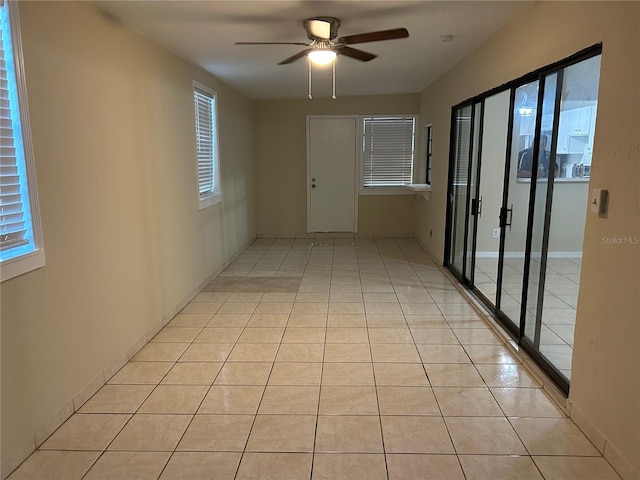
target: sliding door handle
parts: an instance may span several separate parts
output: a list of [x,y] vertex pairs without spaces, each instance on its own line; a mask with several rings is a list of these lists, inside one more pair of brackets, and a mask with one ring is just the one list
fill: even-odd
[[482,197],[481,195],[480,199],[475,199],[475,198],[471,200],[471,207],[470,211],[471,215],[474,215],[481,216],[482,204]]
[[[509,227],[509,231],[511,231],[513,212],[513,204],[511,204],[511,208],[505,209],[504,219],[504,223],[503,227]],[[508,213],[509,217],[508,223],[506,218]]]
[[[511,227],[513,214],[513,205],[512,203],[510,208],[502,207],[500,213],[500,227],[503,228],[508,226],[510,231],[511,231]],[[509,214],[509,219],[507,223],[507,220],[507,214]]]
[[478,200],[474,198],[474,199],[471,200],[471,205],[470,214],[475,216],[476,215],[478,214]]

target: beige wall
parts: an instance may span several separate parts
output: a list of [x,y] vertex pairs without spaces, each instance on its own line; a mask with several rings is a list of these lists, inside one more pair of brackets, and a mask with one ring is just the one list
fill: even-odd
[[[57,413],[70,409],[69,401],[168,315],[255,236],[255,187],[252,176],[252,104],[205,72],[181,60],[137,34],[105,19],[91,3],[21,2],[20,7],[27,84],[46,258],[46,267],[2,283],[2,457],[4,474],[16,457],[34,445],[34,433],[43,434],[42,425],[55,423]],[[220,146],[223,203],[198,211],[194,134],[193,79],[218,90]]]
[[[585,224],[588,201],[589,182],[557,182],[554,184],[548,249],[550,256],[561,257],[563,253],[575,254],[582,251]],[[511,229],[508,229],[505,245],[505,252],[511,252],[520,253],[524,251],[526,236],[529,201],[531,187],[530,182],[517,181],[515,175],[511,174],[509,186],[509,206],[513,205],[513,215],[511,219]],[[540,251],[546,204],[547,185],[546,181],[538,183],[535,199],[534,229],[540,227],[540,236],[535,237],[533,248]],[[484,231],[478,231],[478,251],[497,251],[497,239],[491,238],[491,228],[485,228]],[[497,219],[501,197],[495,215],[496,220],[491,227],[498,227]],[[494,193],[502,194],[501,188],[494,189]],[[491,244],[495,245],[494,249],[489,250]]]
[[[307,203],[306,194],[306,115],[410,114],[417,113],[419,102],[419,95],[395,95],[391,96],[357,97],[320,98],[297,100],[256,101],[254,105],[254,149],[255,153],[258,202],[257,229],[258,234],[292,236],[305,234],[307,225],[306,216]],[[358,234],[401,234],[413,232],[413,210],[415,195],[402,196],[359,196]]]
[[596,43],[603,43],[597,122],[590,187],[609,189],[611,206],[605,219],[592,214],[587,215],[583,253],[582,279],[578,307],[570,398],[573,416],[626,478],[637,478],[640,468],[640,325],[638,321],[640,281],[640,247],[636,244],[608,244],[604,238],[640,237],[639,170],[639,111],[628,105],[639,105],[640,5],[636,2],[539,2],[504,28],[454,68],[423,91],[421,98],[422,121],[434,123],[433,189],[429,203],[416,204],[416,233],[421,242],[439,259],[443,259],[448,143],[451,106]]

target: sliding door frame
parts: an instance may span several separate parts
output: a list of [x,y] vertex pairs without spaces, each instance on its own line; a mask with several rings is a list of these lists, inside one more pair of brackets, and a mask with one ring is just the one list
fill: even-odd
[[[541,313],[544,297],[544,290],[554,182],[553,176],[549,174],[546,193],[540,270],[536,306],[534,339],[531,343],[525,336],[527,301],[529,293],[534,220],[536,186],[535,175],[530,185],[522,282],[520,318],[511,320],[500,308],[502,298],[501,289],[503,278],[505,241],[504,213],[508,201],[509,179],[512,149],[515,99],[515,92],[517,88],[528,83],[539,81],[535,127],[532,171],[537,171],[545,81],[549,75],[557,74],[552,131],[551,160],[554,169],[557,149],[561,95],[563,82],[563,69],[602,53],[602,44],[598,43],[578,52],[573,55],[461,102],[451,108],[450,141],[446,213],[446,223],[443,265],[464,285],[492,312],[494,317],[512,337],[557,385],[567,395],[571,384],[539,350],[541,323]],[[454,193],[453,184],[456,158],[456,111],[471,105],[471,136],[467,183],[471,184],[472,166],[477,169],[478,177],[473,194],[477,200],[479,194],[482,153],[481,138],[478,144],[477,166],[472,163],[473,152],[474,118],[476,104],[480,105],[481,116],[479,126],[480,133],[484,130],[484,102],[487,98],[510,89],[508,126],[500,225],[501,229],[499,245],[497,283],[495,305],[475,286],[473,270],[467,275],[467,249],[471,246],[472,263],[474,263],[477,244],[477,217],[475,221],[471,240],[469,229],[471,198],[468,193],[466,198],[464,244],[462,271],[458,272],[450,263],[452,253],[451,246],[453,226]]]
[[451,119],[451,127],[449,165],[448,185],[447,192],[447,223],[445,235],[446,241],[445,264],[458,280],[463,284],[469,286],[471,285],[466,275],[467,265],[467,257],[466,253],[468,244],[468,220],[470,212],[469,191],[467,191],[467,195],[465,201],[465,216],[463,240],[463,248],[462,267],[459,272],[457,268],[451,261],[454,253],[451,247],[454,232],[453,225],[455,194],[454,181],[455,177],[458,148],[460,141],[457,134],[458,132],[457,112],[467,107],[471,107],[469,134],[470,139],[469,143],[467,171],[467,187],[469,186],[473,170],[472,165],[473,149],[474,123],[475,103],[465,103],[452,108]]
[[[482,143],[484,127],[485,100],[484,98],[474,103],[472,109],[472,119],[475,119],[475,113],[476,105],[478,105],[480,110],[479,115],[477,151],[474,171],[470,173],[475,175],[475,190],[472,194],[470,204],[471,216],[475,217],[473,220],[473,228],[471,250],[469,257],[471,258],[471,265],[468,270],[467,277],[470,285],[473,286],[475,281],[475,266],[477,243],[478,215],[479,211],[480,177],[482,158]],[[472,144],[473,140],[473,129],[472,131]],[[470,218],[469,216],[467,223],[468,224]],[[472,145],[472,154],[474,154]]]

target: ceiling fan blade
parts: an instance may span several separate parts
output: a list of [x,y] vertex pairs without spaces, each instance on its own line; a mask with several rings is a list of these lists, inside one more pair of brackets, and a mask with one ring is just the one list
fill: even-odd
[[365,33],[342,37],[337,40],[337,43],[346,45],[370,42],[405,38],[410,37],[407,28],[398,28],[389,30]]
[[313,49],[306,49],[302,51],[278,63],[278,65],[282,65],[291,63],[307,55]]
[[235,42],[235,45],[294,45],[309,46],[309,44],[308,43],[296,42]]
[[339,54],[365,62],[372,60],[378,56],[361,50],[356,49],[346,46],[336,46],[335,51]]

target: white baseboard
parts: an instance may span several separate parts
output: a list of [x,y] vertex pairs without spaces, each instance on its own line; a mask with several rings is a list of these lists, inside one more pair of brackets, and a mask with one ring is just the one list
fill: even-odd
[[[441,266],[436,262],[443,273],[447,274],[459,291],[475,305],[487,325],[503,340],[504,344],[511,353],[522,362],[522,364],[554,402],[576,425],[594,445],[603,456],[624,480],[640,480],[640,474],[630,461],[621,454],[619,449],[600,431],[586,415],[568,399],[562,393],[525,352],[518,348],[502,328],[485,313],[481,305],[459,283],[447,269]],[[550,258],[582,258],[581,252],[551,252]],[[416,241],[427,254],[433,259],[438,258],[429,251],[417,236]],[[495,257],[487,256],[482,258],[497,258],[497,252],[482,252],[488,254],[494,254]]]
[[[485,322],[503,341],[505,346],[515,358],[519,360],[531,376],[539,383],[550,398],[574,423],[594,445],[612,467],[625,480],[640,480],[640,473],[633,465],[593,422],[561,392],[549,378],[531,358],[511,340],[507,333],[485,312],[484,308],[453,276],[446,268],[440,267],[443,272],[449,276],[456,287],[478,310]],[[581,252],[549,252],[549,258],[582,258]],[[497,252],[480,252],[486,255],[480,258],[497,258]],[[432,255],[417,238],[415,239],[427,254]],[[523,258],[513,256],[509,258]]]
[[614,445],[606,440],[604,453],[604,457],[623,479],[624,480],[640,480],[640,471],[633,466],[630,461],[626,459]]
[[379,233],[375,234],[371,233],[357,233],[333,232],[321,233],[317,233],[301,233],[297,234],[287,233],[283,234],[269,233],[261,233],[257,234],[257,238],[264,239],[351,239],[370,239],[377,238],[381,239],[398,238],[415,238],[414,232],[397,232]]
[[257,238],[254,236],[220,266],[203,280],[157,322],[120,355],[110,363],[108,367],[101,372],[83,388],[65,403],[63,407],[33,433],[25,434],[23,443],[12,451],[7,453],[3,452],[0,469],[0,478],[3,480],[7,477],[22,463],[52,434],[87,401],[141,349],[203,289],[245,250]]
[[496,251],[477,251],[476,254],[476,258],[489,259],[497,259],[498,257],[498,252]]
[[550,258],[563,258],[580,259],[582,258],[582,254],[581,250],[576,252],[548,252],[547,257]]
[[571,404],[571,418],[578,427],[589,439],[619,475],[625,480],[636,480],[640,479],[640,472],[634,468],[630,461],[623,456],[615,445],[610,442],[607,438],[582,411],[576,404]]
[[[573,258],[577,259],[582,258],[582,252],[570,252],[552,251],[547,253],[547,258]],[[476,252],[476,258],[498,259],[498,251],[483,251],[481,252]],[[505,252],[505,258],[524,258],[524,252]],[[541,254],[537,252],[532,253],[532,258],[541,258]]]

